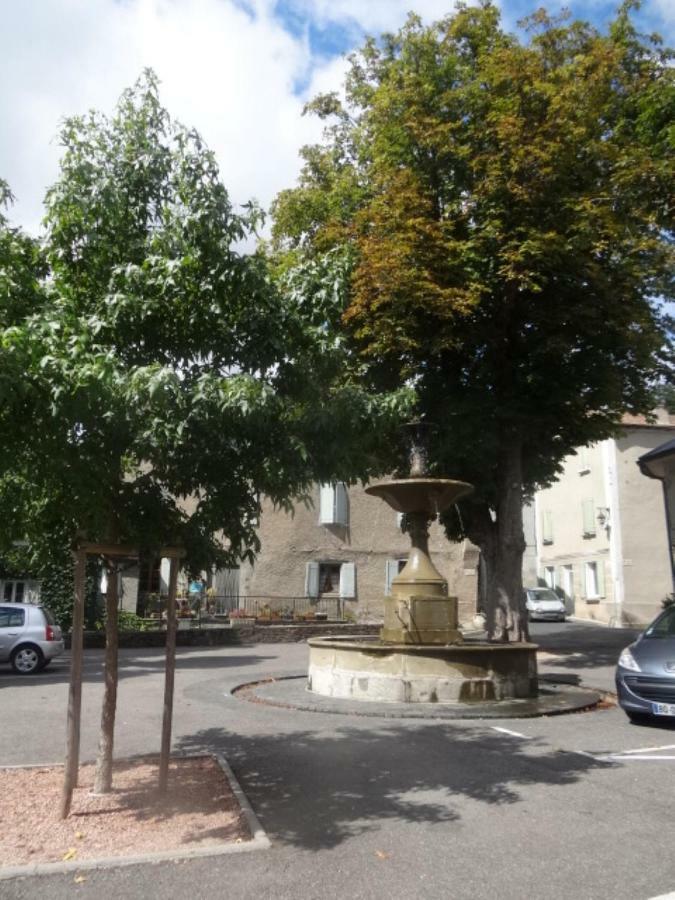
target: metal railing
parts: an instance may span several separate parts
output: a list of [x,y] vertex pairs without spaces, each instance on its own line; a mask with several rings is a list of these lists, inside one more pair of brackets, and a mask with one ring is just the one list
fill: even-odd
[[[262,595],[241,597],[236,595],[219,596],[191,595],[186,598],[177,598],[179,627],[210,627],[221,625],[228,620],[251,618],[263,623],[303,621],[345,621],[344,599],[337,597],[322,597],[316,598]],[[158,627],[162,627],[166,617],[167,596],[140,593],[137,602],[137,614],[147,623],[157,622]]]

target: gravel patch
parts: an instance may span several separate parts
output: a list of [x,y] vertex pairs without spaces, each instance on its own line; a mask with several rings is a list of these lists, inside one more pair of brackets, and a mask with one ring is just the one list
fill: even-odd
[[0,867],[111,858],[205,848],[250,841],[252,836],[246,818],[221,766],[212,756],[173,758],[170,763],[168,792],[162,796],[157,792],[158,759],[146,757],[115,762],[112,793],[105,795],[93,795],[94,765],[89,763],[80,767],[79,786],[74,792],[69,819],[61,820],[58,813],[63,777],[62,766],[0,769]]

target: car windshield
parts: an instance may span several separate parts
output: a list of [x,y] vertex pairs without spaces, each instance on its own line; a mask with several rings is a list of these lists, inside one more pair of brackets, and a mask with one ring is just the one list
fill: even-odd
[[645,632],[645,637],[675,637],[675,603],[665,610],[652,624]]
[[528,591],[529,599],[537,602],[546,601],[559,601],[560,599],[554,591],[549,589],[544,589],[540,590],[532,590]]

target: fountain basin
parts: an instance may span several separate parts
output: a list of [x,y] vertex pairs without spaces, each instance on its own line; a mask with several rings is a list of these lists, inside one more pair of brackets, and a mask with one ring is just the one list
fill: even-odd
[[473,486],[465,482],[450,479],[432,478],[419,478],[415,477],[390,481],[369,486],[364,490],[368,494],[383,499],[389,506],[398,512],[408,514],[419,512],[426,512],[434,515],[445,510],[460,499],[473,491]]
[[536,644],[526,643],[496,644],[467,638],[460,644],[438,645],[381,643],[369,637],[319,637],[309,639],[310,655],[307,686],[312,693],[337,698],[379,702],[418,703],[473,703],[537,697]]

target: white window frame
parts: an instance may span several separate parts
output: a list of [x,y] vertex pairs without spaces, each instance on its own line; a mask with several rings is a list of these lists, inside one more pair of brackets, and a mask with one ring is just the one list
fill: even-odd
[[553,522],[553,515],[551,510],[544,510],[542,513],[542,545],[552,545],[554,541]]
[[600,590],[599,565],[597,561],[588,561],[584,563],[584,582],[585,596],[587,600],[597,600],[601,598]]
[[592,498],[588,498],[582,501],[582,533],[584,538],[596,537],[596,517],[594,500]]
[[332,592],[325,596],[338,596],[342,599],[356,599],[356,567],[354,562],[348,561],[343,562],[331,560],[319,560],[306,562],[305,581],[305,596],[312,599],[318,599],[324,595],[321,589],[321,565],[339,566],[339,579],[337,592]]
[[[18,578],[20,579],[5,579],[2,583],[2,595],[0,602],[8,603],[27,602],[32,602],[28,599],[29,589],[27,579]],[[18,585],[22,585],[21,597],[18,601],[16,598]],[[10,588],[9,593],[9,597],[6,596],[8,587]]]
[[349,508],[347,487],[343,481],[334,483],[324,483],[319,485],[319,525],[339,525],[347,528],[349,522]]
[[392,583],[394,578],[400,573],[402,569],[407,563],[407,558],[403,557],[398,557],[385,560],[385,596],[392,596]]
[[544,566],[544,579],[546,586],[552,590],[555,590],[557,586],[557,575],[555,566]]
[[570,563],[565,565],[561,566],[561,586],[566,598],[573,599],[574,593],[574,567]]

